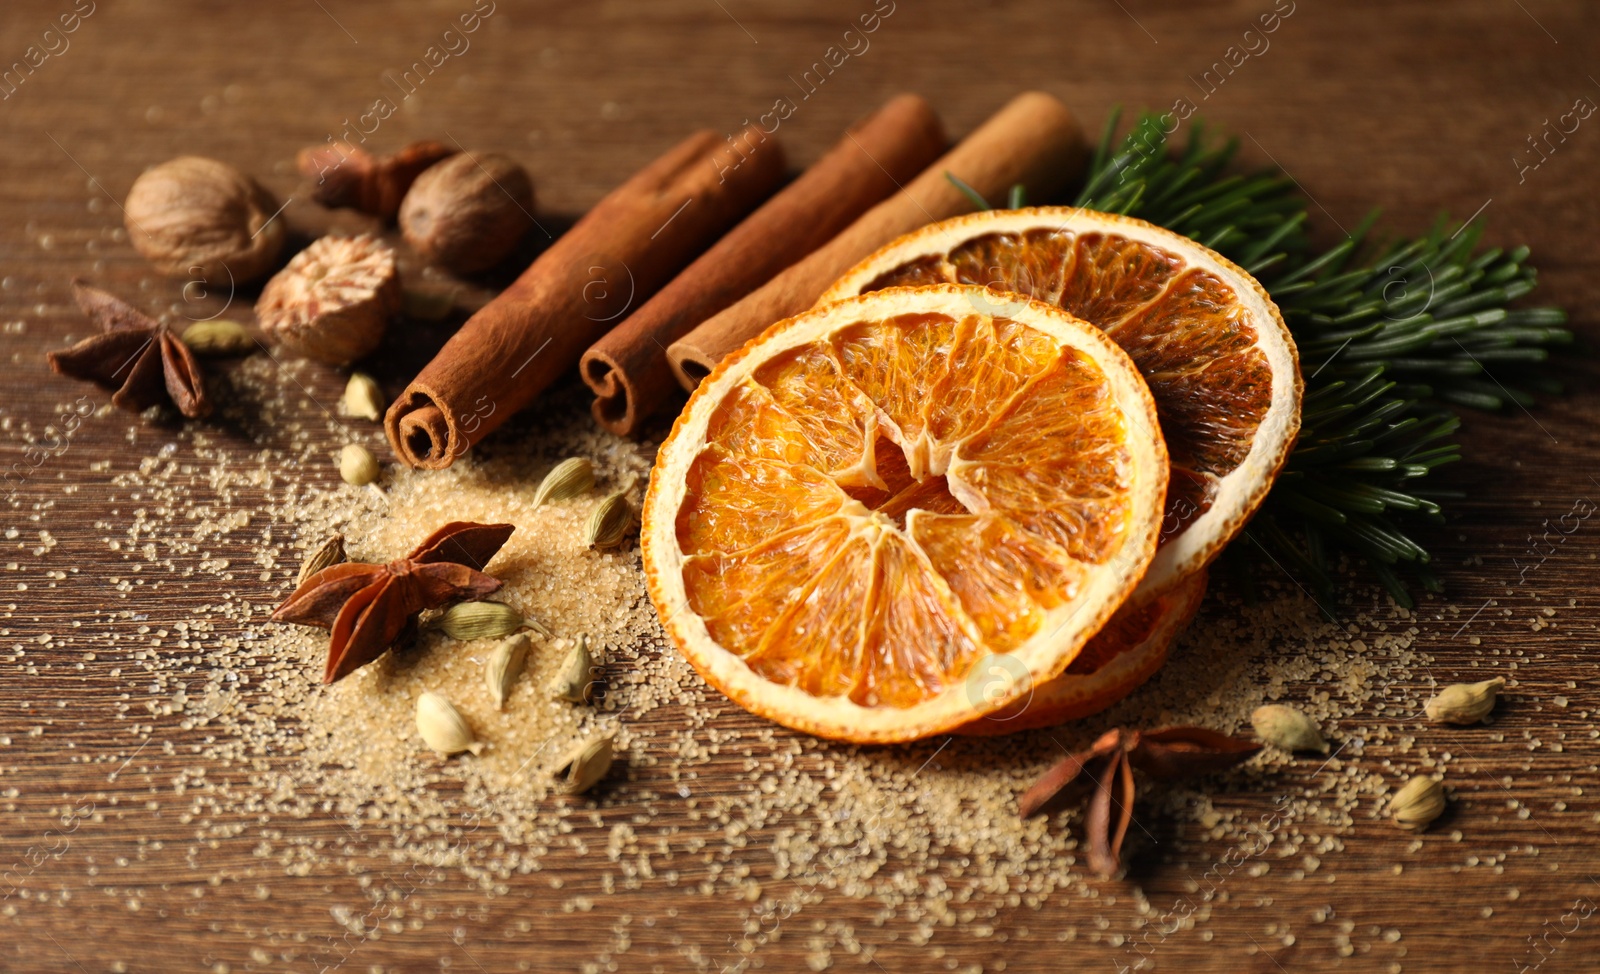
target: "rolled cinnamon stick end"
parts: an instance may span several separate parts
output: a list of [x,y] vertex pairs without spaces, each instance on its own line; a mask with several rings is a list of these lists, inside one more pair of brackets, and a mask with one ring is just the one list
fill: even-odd
[[749,126],[735,139],[704,130],[684,140],[611,192],[533,262],[513,285],[471,317],[388,409],[384,424],[394,454],[410,466],[434,469],[447,467],[579,361],[581,353],[670,280],[685,265],[776,190],[785,168],[778,142],[756,126]]
[[701,322],[725,308],[823,244],[867,210],[925,169],[946,147],[939,118],[923,97],[903,93],[852,127],[831,150],[702,255],[640,309],[584,352],[579,374],[597,395],[591,409],[596,419],[615,434],[629,436],[678,389],[665,348]]
[[739,301],[701,323],[668,348],[668,360],[682,387],[691,390],[728,354],[776,322],[807,309],[842,274],[892,240],[929,223],[973,211],[977,206],[946,177],[949,172],[989,199],[1001,199],[1013,184],[1022,183],[1035,199],[1048,199],[1082,176],[1090,149],[1074,116],[1057,98],[1037,91],[1019,95],[897,193],[871,209],[821,247]]
[[450,436],[450,428],[443,412],[431,402],[399,417],[397,430],[398,439],[407,444],[408,453],[416,456],[431,457],[443,454],[448,447]]

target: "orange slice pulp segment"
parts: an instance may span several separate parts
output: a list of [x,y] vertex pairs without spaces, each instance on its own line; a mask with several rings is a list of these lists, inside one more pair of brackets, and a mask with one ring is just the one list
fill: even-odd
[[1142,601],[1164,592],[1210,562],[1255,512],[1287,458],[1299,428],[1302,385],[1294,343],[1274,304],[1256,281],[1232,263],[1190,239],[1139,220],[1064,206],[977,213],[933,224],[894,241],[850,271],[823,296],[823,303],[888,287],[958,283],[1020,294],[1061,308],[1100,327],[1131,356],[1153,392],[1172,465],[1161,548],[1134,598]]
[[[1059,674],[1139,582],[1157,546],[1168,463],[1150,394],[1129,357],[1098,329],[1043,303],[1013,300],[997,315],[984,288],[948,286],[889,289],[817,309],[779,323],[722,362],[696,390],[658,454],[642,521],[642,547],[650,594],[673,641],[709,682],[751,711],[818,735],[863,742],[906,741],[968,723]],[[968,679],[999,666],[1009,677],[1000,689]]]

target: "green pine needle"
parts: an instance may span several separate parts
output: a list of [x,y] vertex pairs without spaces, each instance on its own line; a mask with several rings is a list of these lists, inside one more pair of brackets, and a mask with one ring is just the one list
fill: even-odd
[[1435,468],[1459,459],[1457,407],[1492,409],[1533,403],[1533,394],[1559,391],[1541,372],[1551,347],[1571,342],[1564,312],[1556,308],[1508,308],[1536,284],[1527,248],[1478,250],[1483,228],[1440,221],[1422,238],[1379,241],[1372,237],[1373,213],[1344,241],[1319,253],[1306,239],[1307,206],[1292,179],[1274,172],[1230,172],[1237,140],[1212,147],[1198,122],[1181,149],[1167,147],[1159,116],[1145,113],[1121,140],[1115,138],[1118,116],[1113,112],[1095,153],[1085,187],[1074,205],[1133,216],[1173,229],[1218,251],[1259,279],[1279,307],[1296,341],[1306,384],[1301,435],[1284,471],[1244,535],[1254,548],[1304,585],[1329,615],[1336,593],[1334,566],[1341,552],[1361,555],[1396,601],[1411,607],[1408,578],[1431,592],[1440,589],[1426,550],[1410,535],[1422,525],[1442,522],[1443,494],[1420,483]]

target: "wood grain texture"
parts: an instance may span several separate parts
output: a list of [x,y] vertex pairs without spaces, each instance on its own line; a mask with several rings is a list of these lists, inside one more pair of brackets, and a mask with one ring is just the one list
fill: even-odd
[[[142,167],[187,152],[217,157],[256,174],[280,196],[294,189],[293,153],[337,133],[384,95],[402,103],[374,137],[385,152],[416,138],[444,137],[520,159],[534,175],[543,212],[575,217],[660,150],[701,126],[731,133],[772,106],[870,4],[684,0],[596,4],[499,2],[466,49],[403,100],[394,80],[471,4],[439,0],[397,6],[330,0],[265,5],[173,0],[77,0],[91,15],[0,103],[0,327],[0,457],[8,469],[85,388],[48,375],[43,354],[88,333],[67,286],[75,274],[159,308],[185,296],[133,254],[117,206]],[[408,909],[421,921],[364,941],[349,970],[705,970],[746,918],[746,903],[690,895],[697,874],[603,897],[576,918],[561,902],[594,886],[593,864],[553,849],[540,875],[493,899],[449,870],[413,878],[381,856],[295,877],[251,851],[271,829],[334,843],[346,827],[330,817],[263,823],[243,804],[203,812],[233,837],[200,844],[174,814],[178,770],[207,733],[156,713],[137,722],[110,719],[122,707],[142,708],[108,672],[135,626],[170,627],[220,594],[264,600],[246,538],[214,537],[138,573],[102,539],[123,532],[139,503],[109,481],[177,440],[172,430],[148,424],[129,442],[124,422],[89,422],[27,477],[4,512],[0,615],[5,685],[0,711],[0,866],[23,861],[61,812],[92,795],[105,820],[79,830],[0,904],[0,970],[315,970],[280,958],[308,941],[343,935],[329,903],[366,903],[363,883],[410,883]],[[1000,102],[1027,87],[1055,93],[1092,127],[1112,105],[1164,107],[1185,96],[1222,130],[1240,135],[1246,161],[1280,164],[1314,200],[1318,234],[1330,240],[1376,205],[1396,231],[1421,231],[1438,212],[1485,213],[1492,243],[1532,245],[1543,300],[1567,306],[1582,339],[1600,338],[1594,171],[1600,166],[1600,117],[1587,120],[1530,172],[1528,140],[1582,95],[1595,99],[1599,8],[1578,2],[1475,0],[1454,4],[1276,0],[1288,19],[1219,85],[1201,81],[1272,5],[1271,0],[957,3],[899,1],[871,40],[782,124],[792,166],[814,160],[850,121],[900,90],[927,94],[953,133],[967,132]],[[1496,724],[1500,740],[1451,730],[1440,737],[1459,752],[1450,827],[1465,836],[1410,852],[1387,822],[1359,817],[1337,852],[1336,883],[1291,882],[1286,868],[1233,877],[1202,930],[1174,932],[1155,955],[1157,971],[1593,970],[1597,920],[1559,925],[1576,900],[1598,896],[1596,713],[1596,528],[1577,530],[1530,573],[1529,537],[1580,499],[1600,499],[1599,369],[1582,349],[1558,365],[1573,392],[1526,415],[1471,416],[1465,438],[1469,460],[1447,471],[1447,485],[1470,493],[1429,541],[1451,590],[1421,612],[1419,642],[1447,672],[1493,650],[1518,655],[1521,687]],[[1126,954],[1056,933],[1172,903],[1216,855],[1202,835],[1159,831],[1136,881],[1097,883],[1098,899],[1053,898],[1042,910],[1002,904],[991,938],[954,926],[917,945],[903,920],[873,925],[876,905],[831,895],[790,920],[789,934],[759,950],[763,970],[805,971],[811,933],[848,923],[873,950],[871,963],[836,951],[835,970],[1046,972],[1101,969]],[[22,59],[73,0],[8,0],[0,27],[0,67]],[[241,460],[282,441],[271,422],[218,427],[222,449]],[[318,371],[306,379],[303,420],[339,394],[340,377]],[[725,753],[700,771],[703,790],[731,791],[739,758]],[[1473,647],[1444,616],[1449,604],[1478,615]],[[1530,635],[1521,618],[1558,607],[1560,626]],[[249,566],[225,580],[200,570],[202,557]],[[332,469],[309,462],[289,478],[328,484]],[[751,731],[762,724],[728,706],[717,721]],[[1265,811],[1270,795],[1236,795],[1244,815]],[[630,947],[608,968],[624,914]],[[1562,729],[1565,752],[1529,747]],[[243,769],[217,766],[210,776],[238,783]],[[668,792],[642,768],[633,785]],[[222,507],[198,477],[196,499]],[[1312,782],[1312,765],[1284,787]]]

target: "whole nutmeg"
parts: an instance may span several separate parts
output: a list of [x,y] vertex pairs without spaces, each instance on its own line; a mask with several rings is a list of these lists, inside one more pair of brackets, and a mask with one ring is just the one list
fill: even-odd
[[279,208],[274,198],[251,177],[222,161],[190,156],[174,159],[145,171],[135,180],[124,205],[126,230],[136,250],[164,273],[217,285],[248,282],[262,277],[275,265],[287,236],[283,221],[275,219]]
[[373,236],[364,235],[355,237],[322,237],[294,257],[264,288],[255,308],[260,326],[270,340],[298,354],[327,364],[346,365],[376,350],[391,318],[400,308],[402,296],[393,248]]
[[425,258],[454,272],[469,274],[492,268],[508,255],[533,223],[534,189],[526,170],[510,159],[498,154],[471,155],[463,153],[444,160],[424,171],[411,186],[400,207],[399,222],[407,242]]

